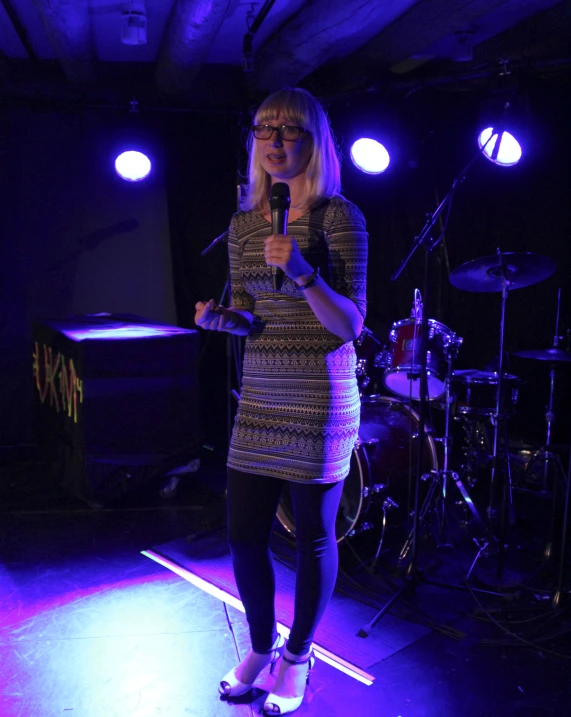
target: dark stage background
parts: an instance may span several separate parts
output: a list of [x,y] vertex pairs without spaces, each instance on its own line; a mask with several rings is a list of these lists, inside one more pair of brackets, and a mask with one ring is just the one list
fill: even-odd
[[[226,246],[220,244],[203,258],[199,253],[226,229],[236,205],[238,174],[245,169],[244,141],[249,112],[159,113],[139,117],[155,143],[157,173],[149,183],[128,186],[117,179],[104,156],[114,137],[116,118],[101,112],[32,111],[4,107],[0,121],[13,140],[4,146],[0,174],[2,189],[2,302],[0,359],[4,379],[0,388],[3,410],[0,444],[33,443],[32,416],[31,325],[35,319],[98,311],[129,312],[191,328],[196,300],[221,297],[227,274]],[[571,192],[569,125],[571,118],[568,88],[544,82],[528,93],[529,139],[520,165],[503,169],[479,158],[457,191],[443,244],[430,257],[433,280],[430,315],[464,338],[456,367],[482,369],[498,355],[500,294],[469,293],[450,286],[447,273],[465,262],[501,251],[530,251],[554,259],[558,268],[553,278],[509,294],[505,346],[508,352],[552,345],[558,288],[562,289],[560,334],[571,326],[570,270]],[[475,152],[480,100],[478,95],[432,88],[388,103],[375,96],[327,104],[343,155],[343,191],[366,215],[370,237],[367,326],[386,344],[392,322],[408,318],[415,286],[422,289],[424,256],[417,255],[395,284],[390,279],[426,220]],[[203,332],[200,378],[204,440],[223,456],[226,446],[228,344],[224,335]],[[510,357],[508,370],[525,380],[511,431],[521,439],[542,443],[549,368],[544,363]],[[374,178],[357,172],[348,158],[348,144],[361,116],[373,117],[391,131],[396,152],[386,174]],[[570,428],[567,401],[569,382],[567,364],[559,369],[555,442],[568,443]]]

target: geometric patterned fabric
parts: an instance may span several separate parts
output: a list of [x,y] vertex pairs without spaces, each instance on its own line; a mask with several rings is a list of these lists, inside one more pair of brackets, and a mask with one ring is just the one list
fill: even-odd
[[[231,282],[231,307],[254,313],[255,319],[251,332],[246,339],[240,400],[230,444],[228,466],[242,471],[272,476],[291,481],[323,483],[337,482],[348,476],[351,456],[358,433],[361,407],[356,377],[356,358],[353,342],[345,342],[324,328],[295,284],[285,274],[279,291],[273,291],[271,269],[264,260],[264,239],[271,234],[271,225],[260,213],[239,211],[232,217],[228,241]],[[324,200],[303,216],[289,223],[287,232],[294,236],[302,254],[312,267],[320,269],[321,276],[333,290],[353,301],[364,319],[366,311],[367,234],[363,215],[356,206],[340,195]]]

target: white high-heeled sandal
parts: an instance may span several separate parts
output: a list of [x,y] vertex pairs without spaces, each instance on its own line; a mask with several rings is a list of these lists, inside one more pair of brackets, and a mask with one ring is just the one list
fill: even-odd
[[283,652],[285,639],[279,634],[268,655],[270,655],[270,661],[263,666],[256,675],[251,683],[242,683],[236,676],[236,669],[240,666],[238,665],[228,672],[220,682],[219,687],[219,694],[224,697],[237,697],[245,694],[252,688],[254,681],[268,663],[270,666],[270,673],[273,673],[274,668]]
[[268,716],[275,715],[284,715],[295,711],[301,706],[305,692],[305,686],[309,684],[311,670],[312,670],[315,663],[315,658],[312,650],[306,657],[299,659],[291,659],[283,653],[282,660],[290,665],[308,664],[308,667],[305,682],[304,691],[301,696],[293,697],[284,697],[272,692],[268,694],[268,696],[263,706],[263,714]]

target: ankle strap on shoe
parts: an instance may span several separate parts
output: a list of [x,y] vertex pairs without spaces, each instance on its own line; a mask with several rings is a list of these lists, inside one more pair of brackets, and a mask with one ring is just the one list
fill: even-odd
[[307,655],[299,659],[292,659],[288,657],[285,653],[282,656],[283,660],[289,664],[295,665],[298,664],[304,664],[308,662],[312,658],[313,654],[313,650]]

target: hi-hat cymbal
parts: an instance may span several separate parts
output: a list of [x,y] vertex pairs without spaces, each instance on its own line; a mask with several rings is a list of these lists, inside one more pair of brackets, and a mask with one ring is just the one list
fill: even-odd
[[548,349],[530,350],[515,352],[512,355],[520,357],[544,361],[563,362],[571,362],[571,352],[565,351],[561,349],[553,347]]
[[531,252],[508,252],[480,258],[464,263],[450,274],[450,281],[455,287],[469,291],[478,292],[498,292],[504,289],[504,280],[507,280],[507,290],[512,290],[525,287],[544,280],[553,274],[556,268],[556,264],[553,260]]

